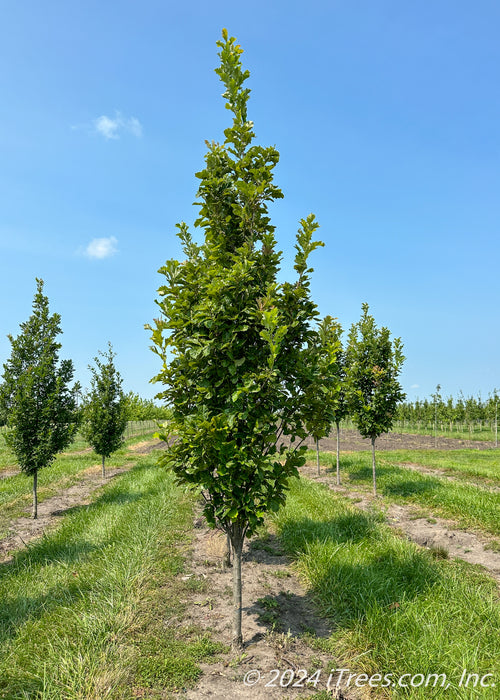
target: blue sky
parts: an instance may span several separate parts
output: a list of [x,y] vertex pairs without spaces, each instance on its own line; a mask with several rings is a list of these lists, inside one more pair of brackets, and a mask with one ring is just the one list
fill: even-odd
[[156,270],[169,258],[180,255],[174,224],[195,219],[196,171],[202,168],[206,140],[221,140],[230,115],[221,98],[222,87],[213,69],[218,65],[215,42],[225,26],[245,50],[242,62],[251,71],[249,112],[260,144],[276,146],[282,155],[275,177],[285,196],[271,211],[284,261],[283,278],[289,278],[298,219],[315,212],[326,247],[314,255],[313,294],[321,313],[337,316],[346,329],[359,318],[365,300],[377,321],[402,338],[407,358],[402,379],[409,398],[428,396],[440,382],[444,394],[487,392],[498,386],[500,178],[500,4],[490,1],[437,0],[431,3],[361,0],[354,2],[192,2],[27,0],[1,3],[0,54],[0,364],[11,354],[7,333],[17,335],[19,324],[30,316],[36,276],[44,279],[51,310],[62,314],[62,357],[72,357],[80,382],[88,384],[87,364],[111,340],[126,389],[151,398],[157,390],[148,380],[160,369],[143,327],[156,313],[154,298],[161,279]]

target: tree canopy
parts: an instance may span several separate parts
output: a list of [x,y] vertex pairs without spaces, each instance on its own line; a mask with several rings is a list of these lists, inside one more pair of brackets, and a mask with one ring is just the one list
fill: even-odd
[[90,389],[85,397],[83,409],[83,434],[98,455],[102,456],[102,475],[105,476],[105,460],[124,443],[124,434],[127,423],[127,401],[122,390],[122,379],[114,364],[115,353],[113,353],[110,342],[106,353],[100,352],[98,357],[94,358],[95,366],[89,366],[91,373],[91,380]]
[[405,396],[398,379],[404,360],[401,338],[390,339],[390,331],[386,328],[377,328],[374,317],[369,314],[369,306],[363,303],[361,320],[351,326],[346,353],[347,367],[347,387],[349,411],[362,436],[371,439],[373,454],[373,486],[376,493],[375,460],[375,441],[378,436],[389,431],[393,423],[397,405]]

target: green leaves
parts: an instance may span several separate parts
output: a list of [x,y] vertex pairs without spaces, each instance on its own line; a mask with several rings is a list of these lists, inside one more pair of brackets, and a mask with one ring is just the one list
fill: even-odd
[[127,412],[128,402],[122,391],[122,379],[114,364],[115,353],[113,353],[111,344],[108,343],[108,353],[98,353],[104,359],[94,358],[95,366],[89,366],[91,373],[90,391],[85,395],[83,410],[84,419],[82,429],[84,435],[97,454],[107,458],[123,444],[123,437],[127,422]]
[[312,268],[307,268],[307,261],[310,253],[318,247],[323,247],[324,243],[312,240],[315,232],[319,227],[319,223],[315,219],[315,215],[311,214],[306,217],[308,218],[300,220],[301,226],[298,231],[297,240],[297,244],[294,246],[297,251],[295,258],[295,263],[294,267],[299,274],[299,279],[302,279],[303,276],[312,272]]
[[7,439],[17,458],[20,468],[30,475],[51,463],[57,453],[70,443],[76,430],[78,419],[76,398],[80,385],[68,386],[73,377],[73,366],[70,360],[59,361],[60,343],[56,342],[57,335],[61,333],[59,313],[50,315],[48,298],[43,294],[43,280],[37,279],[37,290],[33,303],[33,312],[29,319],[20,326],[22,332],[15,338],[9,335],[12,348],[10,357],[4,365],[3,382],[0,388],[0,412],[6,417],[9,428]]
[[326,316],[318,325],[316,332],[309,341],[308,354],[308,366],[311,378],[304,397],[304,402],[307,412],[306,424],[308,433],[316,440],[329,434],[333,423],[339,421],[343,416],[346,410],[344,397],[345,393],[344,385],[345,373],[341,340],[342,329],[339,323],[330,316]]
[[[197,203],[199,214],[194,227],[202,232],[202,244],[195,244],[185,224],[177,226],[186,258],[181,262],[170,260],[159,270],[165,280],[159,290],[160,317],[151,325],[153,349],[163,362],[156,380],[163,386],[158,396],[173,409],[167,432],[177,438],[162,462],[172,468],[180,481],[202,489],[207,520],[230,533],[252,533],[269,509],[277,509],[284,501],[288,483],[305,457],[300,445],[307,433],[305,426],[308,410],[304,397],[313,395],[309,388],[317,377],[310,371],[310,343],[317,312],[308,290],[308,256],[320,243],[313,239],[318,226],[312,214],[301,222],[296,248],[297,283],[276,283],[281,260],[267,208],[268,203],[284,196],[273,182],[273,171],[280,158],[276,149],[254,145],[253,123],[248,119],[247,106],[250,92],[245,86],[250,73],[241,66],[242,48],[224,31],[218,44],[221,63],[216,71],[224,85],[226,105],[233,115],[232,124],[224,130],[224,143],[208,142],[204,168],[196,174],[199,181]],[[280,445],[283,437],[289,438],[291,447]]]
[[347,352],[347,386],[349,409],[361,434],[366,437],[375,438],[391,429],[397,404],[404,399],[405,395],[398,380],[404,359],[400,337],[391,342],[389,329],[385,328],[378,329],[373,318],[369,313],[368,304],[364,303],[362,307],[363,312],[360,321],[351,327]]

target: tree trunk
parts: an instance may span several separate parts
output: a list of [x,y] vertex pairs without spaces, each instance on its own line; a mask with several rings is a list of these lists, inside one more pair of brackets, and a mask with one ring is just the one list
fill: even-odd
[[234,525],[231,540],[233,555],[233,628],[232,649],[235,651],[242,649],[243,642],[241,626],[242,616],[242,589],[241,570],[242,558],[243,538],[241,529]]
[[102,459],[102,478],[105,478],[105,458],[103,454]]
[[339,455],[340,429],[340,425],[337,421],[336,426],[336,467],[337,481],[337,485],[340,485],[340,462]]
[[231,566],[231,541],[229,533],[226,533],[226,552],[223,561],[223,567],[226,568],[230,568]]
[[317,466],[317,473],[319,477],[320,475],[320,459],[319,444],[319,440],[320,439],[316,438],[316,446]]
[[37,519],[37,471],[35,471],[33,475],[33,500],[32,517],[33,519]]
[[375,450],[375,442],[376,438],[372,436],[371,440],[372,446],[372,461],[373,483],[373,495],[375,496],[377,495],[376,484],[376,471]]

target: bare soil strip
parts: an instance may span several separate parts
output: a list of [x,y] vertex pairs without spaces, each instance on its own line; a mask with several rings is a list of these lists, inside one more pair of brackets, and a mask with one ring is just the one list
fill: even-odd
[[[262,540],[255,538],[245,544],[242,572],[243,582],[243,626],[244,646],[240,656],[230,652],[221,656],[217,663],[200,664],[204,674],[195,688],[183,692],[182,696],[190,700],[209,698],[228,700],[242,698],[260,700],[310,697],[313,693],[325,690],[331,669],[342,668],[342,662],[314,648],[314,638],[327,638],[331,632],[326,621],[318,616],[310,596],[301,583],[275,537],[271,536]],[[232,600],[232,570],[223,568],[222,563],[225,551],[225,536],[206,527],[202,517],[196,520],[190,572],[184,579],[189,578],[195,591],[188,607],[188,615],[181,620],[169,620],[170,625],[193,624],[213,633],[214,638],[230,646],[231,642]],[[314,671],[320,671],[316,688],[307,684],[293,688],[293,683],[299,683],[302,676],[311,676]],[[244,675],[253,670],[261,671],[261,680],[250,687],[244,684]],[[350,687],[348,694],[340,692],[332,697],[356,700],[364,698],[359,688],[356,695]],[[331,684],[332,688],[338,679],[334,674]],[[296,674],[291,681],[291,670]]]
[[[468,449],[490,449],[495,448],[495,442],[462,440],[453,438],[444,438],[438,437],[435,441],[434,436],[408,434],[388,433],[379,437],[376,442],[377,450],[383,451],[392,450],[431,449],[445,450]],[[340,430],[340,451],[352,451],[371,450],[371,443],[369,439],[363,439],[357,430],[344,429]],[[332,436],[321,439],[319,448],[323,451],[336,451],[336,437]],[[307,444],[311,449],[315,449],[315,444],[312,438],[308,438]]]
[[[404,506],[392,503],[388,505],[384,503],[383,508],[389,525],[404,533],[410,540],[439,554],[452,558],[459,558],[472,564],[481,565],[500,585],[500,552],[489,549],[496,541],[484,534],[462,530],[451,520],[421,515],[423,509],[418,506]],[[375,506],[381,506],[380,502],[369,493],[352,489],[347,485],[338,486],[334,483],[336,476],[323,470],[322,476],[317,477],[316,466],[307,465],[300,470],[303,476],[328,485],[330,489],[353,500],[354,505],[363,510],[369,511]]]

